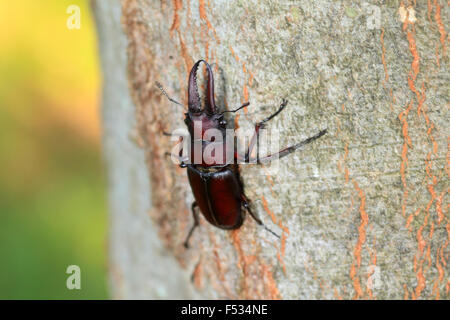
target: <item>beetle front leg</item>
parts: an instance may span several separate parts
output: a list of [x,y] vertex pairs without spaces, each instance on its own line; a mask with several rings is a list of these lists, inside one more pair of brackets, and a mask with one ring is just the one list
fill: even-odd
[[197,211],[196,210],[197,206],[198,208],[197,202],[194,201],[192,204],[191,209],[194,219],[194,224],[191,228],[186,239],[184,243],[184,246],[187,250],[189,247],[189,240],[195,228],[199,226],[199,216]]
[[175,155],[168,152],[165,152],[165,156],[167,156],[171,158],[173,157],[177,159],[180,163],[179,166],[182,168],[188,167],[186,166],[188,165],[184,162],[186,162],[190,159],[189,158],[188,156],[184,157]]
[[[182,169],[183,168],[187,167],[187,165],[188,164],[184,163],[189,161],[189,156],[185,156],[185,157],[182,156],[183,152],[183,148],[181,146],[178,156],[169,152],[165,152],[164,156],[169,156],[173,161],[172,157],[176,158],[180,163],[179,165]],[[173,134],[163,132],[164,135],[171,135]],[[182,140],[182,136],[179,141],[181,142]]]
[[245,155],[245,162],[249,162],[250,160],[250,156],[254,148],[255,144],[257,145],[257,159],[259,159],[259,130],[264,127],[265,124],[276,116],[286,107],[288,102],[286,99],[282,99],[282,102],[278,110],[274,113],[260,122],[255,125],[255,132],[252,137],[249,146]]

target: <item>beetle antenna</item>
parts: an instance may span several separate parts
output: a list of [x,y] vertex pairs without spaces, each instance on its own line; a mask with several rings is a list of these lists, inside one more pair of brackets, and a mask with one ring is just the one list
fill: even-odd
[[245,107],[246,107],[251,104],[249,102],[245,102],[242,106],[234,110],[228,110],[221,113],[221,115],[227,112],[231,112],[234,113]]
[[164,95],[168,98],[168,100],[178,105],[183,106],[182,104],[171,98],[170,97],[166,92],[162,86],[158,81],[155,81],[156,86],[158,87],[163,94]]

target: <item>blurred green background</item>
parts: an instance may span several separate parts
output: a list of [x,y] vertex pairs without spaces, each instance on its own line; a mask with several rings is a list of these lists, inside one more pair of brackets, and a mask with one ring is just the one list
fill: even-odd
[[[101,157],[99,116],[100,94],[100,74],[97,53],[95,27],[90,10],[89,1],[47,0],[43,1],[27,0],[14,1],[0,0],[0,148],[1,152],[0,181],[0,299],[99,299],[108,298],[106,280],[106,229],[106,199],[104,171]],[[73,264],[81,266],[81,290],[67,290],[66,285],[66,268]],[[67,7],[74,4],[81,8],[81,29],[68,30],[66,23],[70,14],[66,13]]]

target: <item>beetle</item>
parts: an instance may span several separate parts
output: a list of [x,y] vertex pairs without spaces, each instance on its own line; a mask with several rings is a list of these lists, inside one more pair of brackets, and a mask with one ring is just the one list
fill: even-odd
[[[256,222],[274,235],[278,236],[264,225],[260,219],[251,211],[249,201],[244,192],[243,185],[239,172],[238,162],[249,162],[256,159],[250,157],[254,147],[258,143],[260,130],[269,121],[279,114],[286,106],[288,101],[284,99],[276,112],[256,124],[254,133],[244,157],[240,156],[236,150],[233,143],[226,141],[227,122],[224,117],[225,112],[234,113],[250,104],[247,102],[235,110],[219,112],[214,100],[214,81],[212,69],[205,60],[200,60],[195,63],[190,72],[188,83],[188,111],[185,115],[184,121],[187,126],[190,136],[190,150],[186,159],[181,156],[182,149],[177,157],[180,162],[180,167],[187,168],[187,176],[195,199],[191,207],[194,223],[189,232],[184,243],[184,247],[188,248],[190,237],[199,224],[199,215],[197,209],[199,209],[207,221],[214,226],[226,230],[233,230],[241,227],[245,217],[245,209]],[[210,129],[217,129],[222,136],[221,145],[225,154],[233,147],[233,161],[227,161],[224,156],[214,160],[206,159],[204,151],[218,141],[213,138],[207,137],[206,132]],[[301,142],[281,150],[274,154],[260,158],[257,150],[256,164],[266,163],[275,158],[280,158],[288,155],[303,146],[323,136],[328,131],[324,129],[315,135]],[[203,109],[198,90],[197,81],[197,73],[200,63],[204,63],[206,67],[207,78],[205,99]],[[182,104],[171,98],[165,91],[160,83],[156,82],[157,86],[170,101],[182,106]],[[201,152],[200,163],[195,164],[193,160]],[[165,136],[173,134],[164,132]],[[197,127],[195,123],[202,125]],[[201,139],[195,139],[196,135]]]

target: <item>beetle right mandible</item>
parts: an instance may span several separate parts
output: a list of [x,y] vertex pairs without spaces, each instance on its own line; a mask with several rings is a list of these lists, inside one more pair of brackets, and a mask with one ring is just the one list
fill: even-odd
[[[255,132],[251,140],[244,157],[239,156],[233,141],[226,141],[226,133],[227,123],[224,117],[224,113],[229,112],[233,113],[249,105],[248,101],[235,110],[219,112],[214,100],[214,77],[210,66],[205,60],[198,60],[191,69],[188,82],[188,111],[184,120],[190,135],[190,149],[186,158],[181,157],[182,149],[178,156],[181,167],[186,168],[189,181],[195,200],[191,207],[194,220],[194,225],[190,230],[184,243],[186,248],[194,230],[199,224],[198,208],[209,223],[219,228],[229,230],[241,228],[245,217],[245,208],[257,223],[264,226],[260,219],[251,211],[248,200],[244,193],[243,186],[239,173],[238,163],[250,162],[253,149],[258,140],[260,130],[263,125],[280,113],[287,106],[287,100],[283,100],[278,110],[271,115],[255,125]],[[285,156],[326,134],[326,129],[299,143],[281,150],[278,153],[260,158],[257,149],[256,164],[266,163]],[[207,79],[206,95],[203,108],[199,97],[197,82],[197,71],[200,63],[206,64]],[[211,160],[203,151],[217,143],[221,144],[222,151],[222,157]],[[216,129],[222,134],[220,142],[210,137],[206,134],[209,129]],[[160,84],[156,83],[158,87],[171,102],[181,105],[182,104],[170,98]],[[226,154],[232,147],[233,158],[231,162],[227,159]],[[194,159],[201,159],[197,164]],[[195,137],[201,137],[197,141]]]

